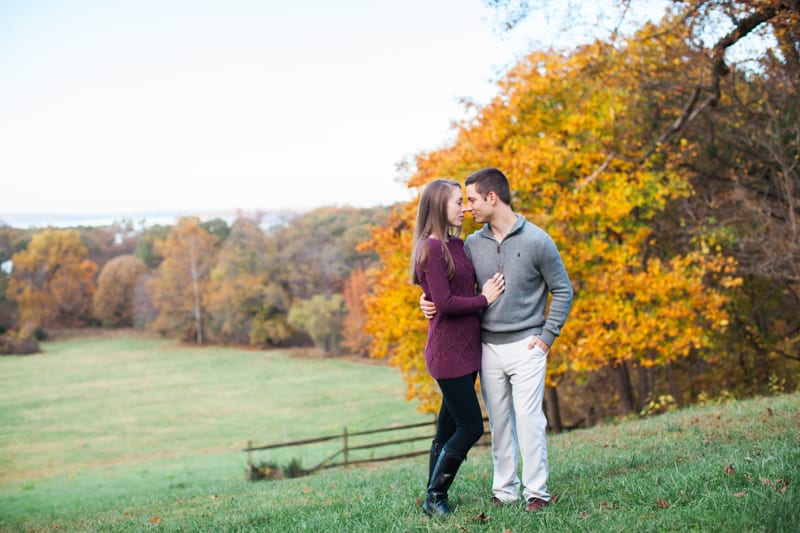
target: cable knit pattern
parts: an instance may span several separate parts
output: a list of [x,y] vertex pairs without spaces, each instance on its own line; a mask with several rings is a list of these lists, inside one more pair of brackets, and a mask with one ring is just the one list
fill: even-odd
[[429,322],[428,337],[425,352],[425,359],[430,374],[436,379],[447,379],[464,376],[480,369],[481,363],[481,332],[479,311],[489,304],[483,295],[475,295],[475,277],[472,263],[465,254],[463,240],[452,237],[446,244],[453,258],[455,269],[454,277],[448,280],[445,261],[441,243],[438,239],[429,238],[429,254],[425,265],[416,265],[417,276],[426,295],[434,302],[437,312]]

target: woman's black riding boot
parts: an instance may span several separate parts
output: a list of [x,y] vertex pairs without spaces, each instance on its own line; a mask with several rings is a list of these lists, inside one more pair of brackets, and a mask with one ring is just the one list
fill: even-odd
[[465,459],[465,455],[453,453],[446,448],[443,448],[434,468],[428,488],[425,501],[422,508],[425,513],[431,516],[446,516],[452,513],[448,505],[448,491],[452,483],[459,468]]
[[438,460],[441,450],[441,445],[438,441],[434,439],[431,444],[429,459],[429,465],[428,478],[426,484],[426,489],[430,484],[431,478],[436,464]]

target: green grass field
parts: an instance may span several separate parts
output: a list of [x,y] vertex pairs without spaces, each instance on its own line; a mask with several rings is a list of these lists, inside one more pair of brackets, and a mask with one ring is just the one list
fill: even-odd
[[[354,468],[326,470],[307,477],[277,481],[247,482],[245,478],[245,442],[267,443],[340,433],[344,425],[351,431],[429,420],[403,399],[404,385],[396,369],[332,359],[296,359],[281,353],[215,347],[197,348],[130,335],[46,343],[43,355],[0,358],[0,531],[487,531],[800,531],[800,395],[794,394],[682,410],[649,419],[624,421],[550,437],[550,489],[561,496],[556,504],[532,516],[516,506],[497,508],[490,506],[491,462],[487,448],[474,449],[450,492],[455,514],[445,521],[425,518],[419,508],[427,465],[424,457]],[[261,453],[260,459],[281,462],[296,458],[309,466],[330,451],[304,447]]]

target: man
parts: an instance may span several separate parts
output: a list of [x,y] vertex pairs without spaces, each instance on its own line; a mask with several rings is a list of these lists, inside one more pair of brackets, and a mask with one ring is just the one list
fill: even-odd
[[[549,504],[551,496],[546,487],[548,467],[545,430],[547,423],[542,407],[548,350],[561,331],[572,304],[573,291],[562,259],[552,238],[544,231],[513,211],[510,202],[510,188],[506,175],[494,168],[483,168],[465,179],[468,212],[484,227],[466,238],[465,249],[474,265],[479,288],[497,272],[504,274],[506,285],[504,295],[482,312],[482,351],[481,386],[490,422],[494,471],[492,500],[497,506],[519,501],[521,482],[528,512],[539,510]],[[432,303],[422,299],[421,306],[429,318],[436,311]],[[518,457],[522,456],[522,480],[517,473]],[[548,294],[553,296],[546,313]]]

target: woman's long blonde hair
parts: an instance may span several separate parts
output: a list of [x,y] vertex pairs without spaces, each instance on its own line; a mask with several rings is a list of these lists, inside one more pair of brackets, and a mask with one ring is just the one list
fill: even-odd
[[460,234],[461,226],[455,227],[449,223],[447,213],[447,204],[453,188],[461,189],[459,182],[448,179],[435,179],[424,187],[420,197],[414,234],[410,268],[411,279],[414,284],[420,283],[416,270],[417,265],[422,265],[424,270],[429,253],[429,236],[440,240],[446,265],[448,280],[455,274],[455,267],[452,256],[446,245],[448,237]]

